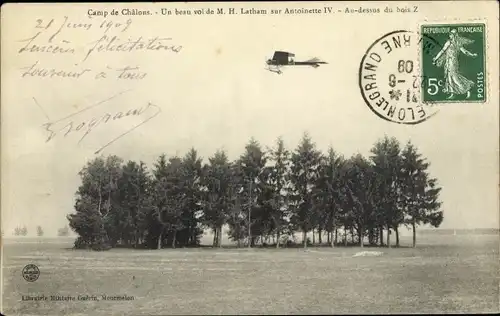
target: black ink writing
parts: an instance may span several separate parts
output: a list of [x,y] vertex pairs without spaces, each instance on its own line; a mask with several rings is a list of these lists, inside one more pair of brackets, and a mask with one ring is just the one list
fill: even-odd
[[[105,20],[97,25],[91,22],[84,22],[72,21],[66,16],[60,20],[50,19],[45,20],[41,19],[36,19],[34,27],[36,31],[32,36],[19,40],[21,46],[18,50],[18,54],[25,54],[29,53],[34,54],[42,53],[54,55],[69,55],[82,54],[82,63],[86,61],[91,55],[98,53],[130,53],[144,51],[167,52],[179,53],[183,48],[183,46],[173,42],[173,38],[161,36],[155,36],[149,37],[139,36],[126,39],[115,35],[107,35],[108,32],[112,31],[124,33],[132,26],[132,19],[128,19],[124,21],[119,21]],[[78,38],[85,38],[85,35],[74,32],[81,31],[86,32],[93,28],[102,31],[97,40],[91,41],[85,44],[78,43]]]
[[54,68],[47,68],[39,66],[39,61],[36,61],[35,63],[29,66],[20,68],[22,71],[21,77],[29,77],[52,78],[56,77],[59,78],[73,78],[78,79],[91,71],[91,69],[87,68],[76,70],[70,71],[72,70],[66,70]]
[[109,146],[119,139],[125,136],[146,123],[161,113],[161,108],[149,102],[147,108],[155,109],[156,111],[149,116],[138,124],[123,133],[119,135],[103,146],[96,151],[95,154],[99,154],[102,150]]
[[106,79],[108,78],[124,80],[140,80],[145,79],[148,73],[141,70],[139,66],[131,67],[133,66],[127,66],[114,68],[107,66],[107,71],[102,71],[102,70],[94,72],[91,68],[73,67],[63,68],[45,67],[41,66],[39,61],[36,62],[28,66],[19,68],[21,71],[21,78],[59,79],[77,80],[86,77],[90,76],[90,78],[99,79]]
[[55,123],[50,122],[43,124],[43,126],[48,134],[46,141],[47,142],[53,139],[56,135],[60,134],[65,137],[76,132],[82,132],[83,134],[79,140],[78,143],[82,142],[86,136],[90,134],[95,127],[130,116],[139,116],[152,107],[157,107],[149,103],[147,106],[139,108],[133,108],[123,112],[119,111],[110,113],[107,112],[103,114],[88,120],[74,120],[62,121]]
[[43,32],[37,32],[33,37],[21,40],[20,43],[27,43],[20,49],[19,49],[18,53],[39,53],[62,54],[75,54],[75,49],[71,46],[69,41],[63,41],[58,44],[44,43],[40,44],[36,44],[35,41],[40,35]]
[[100,24],[100,28],[103,29],[104,29],[104,33],[107,33],[109,30],[114,29],[120,29],[120,32],[124,32],[129,28],[132,23],[132,21],[131,19],[127,19],[124,23],[106,20],[105,20]]
[[134,67],[126,66],[126,67],[114,69],[119,73],[117,78],[119,79],[123,79],[140,80],[145,78],[147,74],[148,73],[138,71],[140,67]]
[[78,119],[78,115],[104,104],[129,91],[125,91],[114,95],[106,99],[86,107],[85,108],[55,121],[51,121],[43,109],[35,98],[33,99],[43,112],[49,122],[42,124],[43,129],[47,134],[46,142],[49,142],[59,135],[63,137],[75,134],[82,134],[77,143],[80,143],[93,131],[100,125],[109,124],[115,121],[122,120],[128,117],[138,117],[142,120],[137,124],[111,140],[95,152],[97,154],[113,143],[152,119],[161,113],[161,108],[149,102],[145,105],[128,109],[123,111],[115,111],[113,112],[107,111],[101,114],[93,116],[89,119]]
[[103,35],[99,40],[89,43],[92,47],[86,52],[82,62],[87,60],[91,54],[105,52],[124,52],[122,53],[141,51],[168,51],[178,53],[182,50],[183,46],[174,44],[165,44],[173,39],[171,38],[162,38],[157,36],[149,39],[145,39],[141,36],[134,40],[122,40],[116,36],[111,36]]

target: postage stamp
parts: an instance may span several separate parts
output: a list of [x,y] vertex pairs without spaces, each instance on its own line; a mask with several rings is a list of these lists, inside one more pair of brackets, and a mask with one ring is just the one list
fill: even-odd
[[369,46],[361,61],[359,71],[359,86],[361,94],[366,104],[376,115],[385,120],[394,123],[411,125],[421,123],[425,121],[437,113],[438,109],[422,101],[421,92],[423,79],[420,74],[419,67],[420,56],[419,48],[422,44],[425,49],[422,53],[430,57],[436,55],[442,48],[439,42],[430,36],[407,30],[395,30],[380,37]]
[[422,86],[421,92],[423,103],[454,103],[485,102],[487,93],[486,74],[485,37],[486,25],[481,23],[462,24],[427,24],[421,25],[421,33],[425,36],[433,38],[436,42],[441,43],[440,49],[430,54],[424,53],[428,46],[425,42],[421,43],[421,70]]

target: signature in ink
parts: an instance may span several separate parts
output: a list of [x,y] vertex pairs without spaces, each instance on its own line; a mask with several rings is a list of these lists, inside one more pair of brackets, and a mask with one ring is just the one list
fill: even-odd
[[96,150],[94,154],[98,154],[115,142],[146,123],[161,113],[161,108],[150,102],[145,105],[138,107],[130,108],[125,111],[104,112],[89,119],[79,119],[78,115],[91,109],[106,103],[129,91],[127,90],[114,95],[104,100],[95,103],[60,119],[52,121],[35,98],[32,98],[44,113],[47,119],[47,123],[41,124],[47,134],[46,143],[50,141],[60,134],[63,138],[69,135],[81,135],[78,145],[92,132],[100,125],[111,124],[115,121],[121,120],[127,117],[137,116],[143,118],[140,122],[114,138],[103,146]]

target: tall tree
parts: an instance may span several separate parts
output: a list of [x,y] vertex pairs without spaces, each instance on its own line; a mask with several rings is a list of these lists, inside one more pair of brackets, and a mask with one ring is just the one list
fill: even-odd
[[290,188],[289,182],[290,162],[290,152],[285,147],[283,139],[279,137],[276,142],[275,148],[271,149],[270,155],[272,166],[268,167],[267,179],[266,183],[271,191],[271,198],[269,202],[273,227],[276,234],[276,248],[280,248],[280,240],[286,221],[288,206],[288,192]]
[[105,214],[103,220],[103,224],[107,241],[113,246],[121,240],[121,229],[125,224],[127,220],[127,214],[120,204],[120,193],[119,180],[122,176],[122,166],[123,160],[119,157],[115,155],[106,157],[105,164],[104,182],[103,184],[105,193],[104,198],[104,204]]
[[352,216],[358,235],[358,243],[362,248],[364,245],[364,241],[365,233],[370,223],[373,219],[374,207],[374,198],[377,187],[377,179],[372,167],[369,162],[362,155],[358,154],[350,159],[348,163],[349,167],[347,174],[347,180],[345,184],[346,194],[345,194],[347,201],[346,205],[352,210]]
[[345,164],[344,158],[336,152],[331,146],[328,151],[328,155],[322,159],[319,173],[318,182],[315,191],[318,201],[317,205],[320,211],[319,215],[322,219],[320,229],[320,237],[322,228],[326,230],[328,234],[328,241],[331,247],[334,247],[336,242],[337,230],[342,209],[343,193],[343,186],[344,180],[342,177]]
[[171,194],[173,190],[172,186],[174,181],[172,181],[172,174],[174,167],[172,165],[172,160],[167,160],[166,155],[161,154],[154,166],[153,173],[154,177],[152,183],[152,195],[153,213],[155,218],[154,222],[150,224],[150,234],[156,235],[157,241],[157,249],[161,249],[168,233],[170,233],[176,220],[176,214],[177,200],[175,195]]
[[122,160],[116,156],[110,156],[105,159],[104,157],[97,157],[89,162],[79,173],[82,182],[76,193],[75,210],[77,214],[69,214],[67,217],[71,228],[81,237],[79,241],[87,245],[91,245],[99,243],[107,242],[110,238],[115,241],[117,231],[115,227],[116,221],[120,219],[119,215],[117,181],[120,177]]
[[184,245],[196,245],[199,241],[199,237],[202,232],[198,226],[199,220],[202,214],[201,204],[202,169],[202,160],[195,149],[191,148],[189,152],[184,157],[182,161],[182,178],[183,190],[185,195],[184,202],[182,206],[182,220],[184,228],[181,232],[180,230],[179,242]]
[[401,200],[401,206],[404,210],[406,215],[405,224],[412,226],[413,238],[413,247],[416,247],[416,226],[423,224],[429,224],[437,228],[442,222],[443,218],[443,211],[440,210],[441,204],[439,200],[439,194],[441,189],[437,184],[437,179],[430,177],[428,170],[430,164],[422,156],[411,142],[408,142],[402,153],[401,184],[402,189]]
[[147,208],[147,199],[149,184],[149,180],[146,168],[143,162],[138,163],[130,161],[122,167],[122,173],[119,182],[119,204],[122,211],[122,217],[118,224],[120,234],[120,238],[123,243],[128,244],[133,243],[134,247],[137,247],[143,237],[145,228],[143,224],[144,213]]
[[222,247],[222,230],[223,226],[227,221],[230,210],[232,210],[231,182],[232,170],[231,165],[226,154],[223,150],[218,150],[213,156],[209,158],[209,164],[204,167],[204,173],[203,182],[204,192],[203,207],[204,213],[203,220],[205,224],[213,230],[214,234],[214,247]]
[[135,230],[134,235],[135,242],[134,240],[135,247],[142,243],[147,234],[148,228],[153,210],[152,195],[152,179],[144,161],[139,161],[137,173],[133,180],[133,184],[136,200],[136,208],[133,214],[133,218]]
[[79,237],[75,243],[75,247],[85,247],[100,244],[104,241],[105,232],[103,222],[103,218],[102,214],[99,210],[99,204],[88,194],[83,194],[76,197],[75,208],[76,213],[67,215],[71,229],[77,233]]
[[258,198],[263,186],[265,174],[264,173],[264,168],[266,164],[267,158],[258,141],[253,138],[252,137],[245,147],[245,152],[240,157],[237,163],[241,172],[242,201],[247,211],[246,217],[248,240],[248,247],[252,247],[255,242],[255,238],[262,232],[261,226],[251,225],[255,223],[260,219],[255,212],[262,211],[257,203]]
[[231,164],[231,183],[230,187],[231,203],[230,210],[228,218],[229,230],[229,237],[233,240],[237,241],[238,248],[242,247],[241,246],[241,241],[247,236],[245,226],[246,228],[246,210],[244,209],[242,192],[244,188],[242,186],[243,180],[243,175],[240,166],[236,163]]
[[[400,145],[398,140],[394,137],[390,138],[386,136],[384,138],[377,141],[371,149],[371,159],[373,163],[373,167],[377,178],[377,215],[376,219],[380,226],[381,237],[382,235],[383,227],[387,227],[387,244],[390,248],[390,242],[391,228],[396,232],[397,244],[399,246],[399,233],[398,228],[403,222],[404,218],[402,210],[399,207],[399,177],[401,165],[400,152]],[[381,246],[383,243],[382,236],[381,238]]]
[[36,231],[37,229],[37,236],[41,237],[42,236],[44,235],[44,231],[42,227],[41,226],[37,226]]
[[171,247],[175,248],[177,244],[177,235],[179,231],[185,228],[184,225],[182,216],[184,207],[186,204],[186,192],[184,191],[182,158],[175,156],[168,159],[166,178],[165,176],[162,180],[158,197],[163,206],[163,210],[162,215],[157,218],[167,230],[167,240]]
[[308,134],[304,133],[300,143],[296,149],[292,154],[291,159],[291,183],[293,187],[293,193],[291,197],[292,207],[292,222],[303,232],[303,244],[305,249],[307,246],[307,233],[315,226],[316,222],[315,213],[313,209],[314,198],[313,189],[317,181],[321,156],[321,152],[317,150],[315,145]]
[[103,223],[103,217],[106,211],[101,211],[104,198],[104,187],[105,161],[103,157],[97,157],[89,162],[79,173],[82,182],[76,193],[75,208],[76,214],[69,214],[67,217],[70,226],[79,236],[83,244],[90,245],[102,240],[104,234]]

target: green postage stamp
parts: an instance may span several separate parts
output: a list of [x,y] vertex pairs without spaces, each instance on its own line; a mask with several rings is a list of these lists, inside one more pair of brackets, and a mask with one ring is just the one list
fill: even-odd
[[435,42],[438,47],[432,54],[425,54],[424,40],[420,46],[421,62],[421,75],[423,79],[422,92],[422,100],[427,103],[455,103],[486,102],[487,84],[486,86],[485,24],[476,23],[468,24],[427,24],[421,26],[421,33]]

